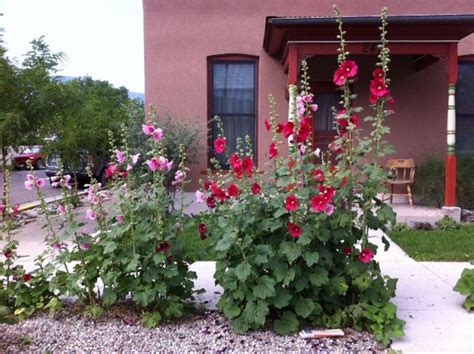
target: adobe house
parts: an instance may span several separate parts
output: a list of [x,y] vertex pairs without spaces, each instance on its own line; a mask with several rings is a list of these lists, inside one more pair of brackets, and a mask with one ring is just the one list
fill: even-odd
[[[264,168],[271,138],[265,130],[263,122],[268,116],[268,94],[272,93],[277,100],[279,117],[282,122],[288,118],[288,85],[298,83],[299,62],[305,58],[309,64],[313,91],[320,108],[315,115],[313,125],[316,144],[323,147],[334,133],[330,107],[336,103],[338,95],[331,77],[336,68],[337,28],[332,7],[334,1],[286,0],[173,0],[143,0],[145,51],[145,87],[146,103],[154,105],[158,110],[166,110],[174,116],[195,121],[204,132],[208,127],[210,118],[217,114],[222,117],[229,140],[248,134],[253,138],[257,165]],[[380,9],[386,5],[389,10],[388,38],[392,59],[390,76],[393,82],[391,90],[396,101],[394,114],[387,123],[391,128],[390,143],[395,145],[397,158],[413,158],[418,165],[429,155],[442,154],[446,156],[446,185],[445,206],[455,208],[456,153],[474,149],[474,20],[474,2],[470,0],[435,1],[376,0],[341,1],[349,52],[359,66],[359,83],[354,87],[358,97],[356,104],[364,107],[361,117],[369,113],[368,85],[376,58],[376,46],[379,39]],[[207,166],[212,150],[200,157],[191,174],[194,189]]]

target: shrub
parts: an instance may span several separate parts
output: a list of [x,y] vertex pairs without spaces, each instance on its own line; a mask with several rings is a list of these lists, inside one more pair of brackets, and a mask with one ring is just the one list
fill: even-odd
[[[414,192],[420,199],[423,204],[438,207],[444,206],[445,161],[443,157],[437,156],[431,156],[426,159],[424,163],[418,166],[415,179]],[[474,180],[472,177],[474,174],[474,154],[463,153],[459,156],[457,162],[457,202],[459,207],[464,208],[474,208]]]
[[[317,108],[309,91],[306,61],[301,63],[303,69],[301,89],[298,95],[296,86],[290,86],[290,121],[285,124],[276,124],[274,100],[270,97],[271,117],[265,124],[274,137],[269,148],[270,165],[264,174],[254,166],[250,139],[237,141],[237,152],[228,157],[230,173],[219,171],[219,161],[213,161],[218,172],[209,171],[208,178],[197,193],[198,202],[206,202],[212,212],[202,215],[198,231],[202,238],[209,238],[214,246],[217,260],[215,279],[225,289],[218,306],[231,321],[236,332],[243,333],[271,324],[275,332],[282,335],[294,332],[306,325],[333,327],[353,326],[359,330],[368,330],[375,333],[377,339],[387,345],[391,338],[403,335],[403,322],[396,317],[396,307],[389,299],[394,296],[396,280],[382,275],[378,264],[373,258],[378,248],[368,240],[369,229],[387,230],[389,224],[395,221],[393,209],[375,197],[388,176],[376,161],[389,152],[382,138],[389,130],[383,123],[392,111],[384,108],[391,99],[388,89],[388,49],[385,45],[385,11],[382,17],[382,41],[378,65],[371,86],[373,117],[366,118],[374,128],[368,137],[360,136],[359,121],[356,115],[361,109],[353,106],[351,87],[356,80],[357,65],[347,57],[341,19],[338,19],[342,46],[338,59],[340,65],[334,76],[335,83],[343,93],[341,99],[345,108],[335,113],[338,134],[327,153],[312,150],[309,117]],[[220,133],[215,142],[215,152],[222,155],[226,151],[227,141],[223,133],[222,125],[217,118]],[[289,158],[281,158],[282,145],[288,142]]]
[[453,289],[461,294],[467,296],[463,305],[465,309],[467,309],[470,313],[474,308],[474,269],[464,269],[461,276]]
[[397,223],[392,227],[392,231],[397,232],[399,232],[408,231],[412,229],[407,224],[403,223]]
[[446,215],[439,221],[436,224],[440,230],[447,231],[454,231],[459,229],[460,227],[460,225],[453,219]]

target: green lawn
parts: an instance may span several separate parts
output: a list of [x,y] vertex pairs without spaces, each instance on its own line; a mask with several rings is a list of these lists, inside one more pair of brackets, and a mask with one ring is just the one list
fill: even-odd
[[187,256],[193,261],[211,261],[215,260],[214,252],[209,243],[209,239],[203,240],[200,239],[197,227],[197,223],[194,223],[194,227],[184,234],[185,240],[185,244]]
[[411,257],[418,261],[469,261],[474,259],[474,225],[462,225],[460,229],[455,231],[443,231],[439,230],[433,231],[421,231],[411,230],[407,231],[393,232],[391,236],[392,240],[396,243]]

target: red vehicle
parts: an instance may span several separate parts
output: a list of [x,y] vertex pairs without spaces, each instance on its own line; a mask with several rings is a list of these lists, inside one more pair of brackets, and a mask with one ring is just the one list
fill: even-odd
[[15,156],[13,160],[13,167],[16,169],[23,168],[27,168],[27,160],[30,160],[32,164],[35,169],[41,169],[45,168],[46,163],[46,155],[41,153],[41,148],[37,146],[32,147],[27,147],[23,149],[21,153]]

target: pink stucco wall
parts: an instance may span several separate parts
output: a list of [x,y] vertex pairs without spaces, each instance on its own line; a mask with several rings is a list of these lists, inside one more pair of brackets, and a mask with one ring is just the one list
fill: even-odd
[[[207,56],[232,53],[259,56],[258,79],[258,121],[261,128],[268,111],[267,93],[272,93],[279,104],[280,119],[285,119],[287,115],[287,102],[284,95],[287,79],[279,62],[268,55],[262,47],[266,16],[316,15],[333,16],[332,8],[333,0],[172,0],[143,0],[144,13],[145,67],[145,91],[147,104],[153,104],[158,111],[166,110],[174,116],[196,121],[200,129],[205,130],[207,122]],[[419,161],[429,153],[444,153],[446,142],[447,76],[442,64],[438,63],[416,73],[409,57],[398,57],[393,60],[393,94],[397,101],[396,114],[391,120],[392,133],[389,141],[396,146],[398,157],[413,157]],[[342,1],[340,5],[344,16],[367,15],[377,15],[383,6],[387,6],[391,15],[474,13],[474,0],[452,0],[448,1],[430,0],[394,0],[390,1],[368,0]],[[270,138],[260,129],[258,140],[258,164],[263,167]],[[474,35],[460,42],[459,55],[474,54]],[[194,180],[207,166],[207,156],[204,151],[193,171]],[[367,102],[366,89],[359,87],[361,104]],[[321,72],[330,71],[322,67]]]

